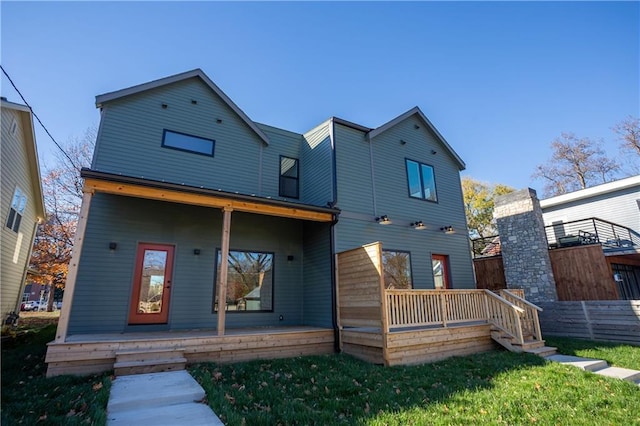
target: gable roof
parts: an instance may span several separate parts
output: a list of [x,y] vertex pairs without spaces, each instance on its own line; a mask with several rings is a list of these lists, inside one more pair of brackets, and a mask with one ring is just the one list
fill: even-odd
[[580,190],[540,200],[540,205],[542,209],[569,203],[575,201],[602,195],[629,188],[636,187],[640,188],[640,175],[634,176],[606,183]]
[[34,193],[34,197],[36,216],[43,221],[46,215],[44,204],[42,185],[38,157],[33,118],[31,110],[28,106],[7,101],[4,97],[0,101],[0,107],[4,109],[10,109],[16,111],[20,117],[22,122],[23,132],[24,137],[22,141],[27,155],[29,170],[29,175]]
[[448,143],[436,128],[427,118],[421,110],[417,106],[395,118],[381,126],[375,129],[371,130],[368,134],[369,139],[372,139],[377,136],[402,122],[407,119],[415,115],[433,132],[439,141],[456,161],[460,170],[464,170],[466,166],[464,162]]
[[105,103],[128,96],[174,83],[195,77],[199,78],[231,108],[259,137],[267,146],[269,143],[269,139],[265,133],[221,90],[201,69],[198,68],[193,70],[177,74],[116,91],[103,94],[96,96],[96,107],[101,108]]

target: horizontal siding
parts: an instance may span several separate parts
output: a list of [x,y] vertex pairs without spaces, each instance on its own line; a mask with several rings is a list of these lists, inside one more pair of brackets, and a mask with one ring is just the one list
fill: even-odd
[[[270,143],[268,147],[263,147],[262,158],[262,185],[260,195],[281,199],[285,199],[279,196],[280,156],[285,156],[300,160],[300,148],[302,139],[302,135],[268,126],[264,125],[259,125],[260,129],[269,137]],[[291,201],[298,201],[294,199]]]
[[337,206],[344,211],[350,211],[374,215],[373,200],[372,202],[373,188],[371,181],[371,173],[369,149],[369,144],[366,140],[363,132],[336,123],[334,136],[335,144],[337,187]]
[[332,173],[333,167],[332,150],[332,146],[330,138],[330,128],[331,122],[327,121],[304,135],[304,140],[302,144],[301,153],[302,202],[310,204],[322,206],[326,206],[326,202],[333,201],[333,178]]
[[[15,310],[21,292],[23,274],[28,261],[28,257],[33,241],[34,224],[36,223],[35,193],[29,172],[30,166],[27,153],[22,141],[25,136],[25,132],[30,132],[31,128],[25,128],[25,124],[21,119],[21,114],[12,109],[2,108],[1,117],[1,133],[0,156],[2,164],[0,168],[1,172],[1,194],[0,225],[1,251],[0,280],[1,284],[0,305],[0,315],[4,318],[7,313]],[[7,220],[14,192],[17,185],[28,198],[18,234],[6,227]],[[11,135],[10,128],[14,119],[17,124],[17,130],[15,135]],[[18,255],[14,263],[14,254]]]
[[633,187],[618,191],[568,203],[558,206],[549,207],[543,209],[543,218],[546,226],[558,221],[566,222],[594,217],[606,220],[629,228],[640,233],[640,211],[637,201],[640,200],[640,187]]
[[[220,210],[101,194],[97,194],[92,201],[80,263],[69,328],[69,334],[167,329],[213,328],[217,323],[217,315],[211,312],[214,289],[215,250],[220,247],[222,216]],[[300,325],[303,319],[303,282],[302,221],[233,212],[230,247],[234,249],[267,251],[275,253],[274,311],[263,313],[228,313],[226,323],[228,328],[252,326],[287,325]],[[136,251],[138,242],[149,242],[175,244],[174,274],[170,307],[169,324],[165,326],[128,326],[127,321]],[[111,252],[107,246],[111,240],[118,243],[117,249]],[[202,251],[198,257],[193,254],[194,247]],[[293,261],[286,260],[289,255],[295,256]]]
[[303,245],[304,251],[303,276],[304,287],[303,296],[303,324],[322,327],[331,327],[333,322],[332,315],[332,285],[333,287],[330,236],[330,225],[325,223],[305,222],[303,227],[304,231]]
[[[100,136],[95,153],[94,168],[103,171],[210,188],[252,194],[259,193],[258,178],[260,150],[263,142],[246,123],[197,77],[109,102],[104,106]],[[211,157],[161,147],[164,128],[175,131],[215,140],[215,156]],[[166,109],[160,108],[163,103],[168,104]]]
[[473,272],[467,236],[461,233],[447,235],[439,231],[429,230],[417,231],[409,227],[394,224],[383,226],[371,220],[365,220],[341,218],[336,225],[336,252],[346,251],[372,242],[381,241],[383,249],[411,251],[411,263],[414,289],[434,289],[434,285],[431,261],[431,254],[443,254],[449,256],[452,287],[456,289],[475,288]]

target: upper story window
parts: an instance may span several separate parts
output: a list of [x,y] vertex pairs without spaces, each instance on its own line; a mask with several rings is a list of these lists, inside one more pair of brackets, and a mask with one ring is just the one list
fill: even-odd
[[436,186],[435,181],[434,171],[432,166],[415,161],[406,159],[406,165],[410,197],[423,199],[425,200],[437,202]]
[[12,202],[7,219],[6,227],[14,231],[15,232],[19,232],[20,225],[24,212],[26,205],[27,200],[26,196],[19,187],[16,187],[12,200]]
[[210,156],[214,156],[215,140],[203,138],[182,133],[172,131],[164,129],[163,136],[162,146],[168,148],[205,155]]
[[385,288],[390,289],[412,289],[412,279],[410,253],[411,252],[391,250],[382,250],[382,257]]
[[298,159],[282,156],[280,156],[280,170],[279,193],[280,196],[290,198],[299,198],[299,163]]

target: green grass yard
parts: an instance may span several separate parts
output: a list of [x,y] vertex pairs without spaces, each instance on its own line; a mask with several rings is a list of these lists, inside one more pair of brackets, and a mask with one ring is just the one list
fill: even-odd
[[[423,366],[386,368],[362,362],[345,355],[334,355],[220,365],[206,363],[192,366],[188,369],[205,388],[209,404],[227,425],[361,424],[378,425],[521,424],[568,425],[640,425],[640,387],[627,382],[602,377],[560,364],[550,363],[535,356],[495,351],[485,354],[451,359]],[[46,379],[44,358],[47,342],[53,340],[55,332],[55,317],[48,321],[34,318],[32,322],[24,321],[17,336],[2,341],[1,425],[77,425],[84,424],[105,425],[106,409],[112,377],[108,374],[83,377],[62,376]],[[555,338],[548,343],[559,346],[564,353],[601,358],[617,366],[640,369],[640,347]]]

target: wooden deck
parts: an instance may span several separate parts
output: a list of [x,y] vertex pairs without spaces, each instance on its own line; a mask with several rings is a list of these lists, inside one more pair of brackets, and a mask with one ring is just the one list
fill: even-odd
[[174,352],[185,358],[187,363],[204,362],[234,362],[258,359],[268,359],[334,353],[334,329],[299,326],[295,327],[227,329],[224,336],[218,336],[216,330],[169,331],[165,332],[108,334],[74,335],[68,336],[65,342],[49,342],[46,358],[48,377],[64,374],[74,374],[78,375],[99,373],[114,369],[118,354],[135,352]]

